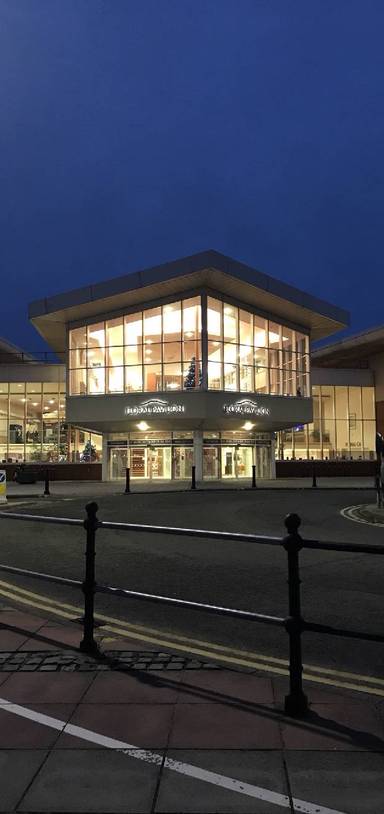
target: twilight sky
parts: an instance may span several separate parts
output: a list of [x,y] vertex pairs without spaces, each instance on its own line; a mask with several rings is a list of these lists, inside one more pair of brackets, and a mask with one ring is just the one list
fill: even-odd
[[351,311],[352,331],[383,323],[384,47],[384,0],[0,0],[0,263],[1,273],[0,334],[31,352],[45,346],[26,318],[29,301],[210,248],[214,248]]

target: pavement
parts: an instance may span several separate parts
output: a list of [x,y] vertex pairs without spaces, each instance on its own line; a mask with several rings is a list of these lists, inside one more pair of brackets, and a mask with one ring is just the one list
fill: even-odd
[[[113,495],[124,493],[125,489],[125,480],[111,482],[91,481],[51,481],[50,486],[50,496],[65,497],[71,497]],[[329,477],[317,478],[317,489],[349,490],[351,489],[362,490],[372,489],[374,495],[374,483],[372,477],[354,477]],[[173,492],[191,491],[190,481],[131,481],[130,487],[132,493]],[[257,488],[261,490],[295,490],[312,489],[312,478],[285,478],[257,481]],[[247,490],[252,488],[252,479],[228,479],[228,480],[196,482],[197,490],[205,491]],[[20,484],[12,482],[7,482],[7,495],[10,499],[43,496],[44,492],[44,482],[38,482],[34,484]]]
[[104,812],[164,813],[215,814],[237,813],[272,814],[281,810],[311,814],[383,814],[384,808],[384,714],[382,697],[306,683],[311,710],[303,719],[289,718],[283,711],[288,679],[248,669],[227,669],[178,652],[153,652],[145,641],[114,638],[100,627],[96,631],[102,658],[89,657],[78,650],[82,634],[80,622],[58,620],[29,613],[3,601],[0,610],[0,812]]

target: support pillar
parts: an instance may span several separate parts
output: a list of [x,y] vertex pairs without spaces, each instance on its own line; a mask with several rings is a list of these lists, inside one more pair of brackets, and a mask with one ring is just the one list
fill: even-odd
[[109,467],[108,454],[107,435],[103,433],[102,440],[102,481],[109,481]]
[[271,452],[270,471],[270,475],[271,479],[275,479],[276,477],[276,468],[275,447],[275,440],[273,432],[271,435],[271,444],[270,448]]
[[197,482],[202,481],[203,477],[203,434],[202,430],[195,430],[193,433],[194,455],[194,464],[196,468],[195,473]]

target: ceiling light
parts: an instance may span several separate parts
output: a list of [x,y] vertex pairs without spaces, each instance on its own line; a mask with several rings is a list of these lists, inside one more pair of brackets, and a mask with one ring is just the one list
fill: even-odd
[[154,341],[150,339],[146,339],[145,342],[145,344],[152,344],[153,342]]
[[168,389],[178,389],[179,387],[179,386],[176,382],[172,382],[168,384]]
[[49,404],[53,404],[55,400],[54,399],[50,399],[49,402]]
[[141,431],[145,431],[149,429],[149,425],[144,421],[140,421],[137,425],[138,429]]
[[38,406],[38,404],[39,403],[36,402],[32,403],[32,406]]
[[254,428],[254,424],[251,422],[248,421],[244,423],[243,428],[243,429],[248,431]]
[[185,332],[185,338],[190,338],[194,336],[194,335],[193,331],[189,331]]

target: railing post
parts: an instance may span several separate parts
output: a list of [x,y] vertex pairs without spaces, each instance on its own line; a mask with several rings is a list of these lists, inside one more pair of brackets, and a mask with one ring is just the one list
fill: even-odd
[[254,463],[252,466],[252,488],[257,488],[256,479],[256,466]]
[[192,474],[191,485],[191,489],[194,490],[196,489],[196,466],[194,465],[192,465]]
[[45,481],[44,496],[48,496],[50,495],[49,482],[49,472],[48,467],[45,471]]
[[312,477],[312,488],[316,488],[317,487],[317,483],[316,472],[315,464],[313,462]]
[[126,479],[125,494],[131,493],[130,492],[130,469],[128,466],[126,469]]
[[289,534],[283,540],[283,544],[288,556],[289,617],[286,619],[285,626],[289,636],[289,664],[290,686],[289,694],[285,698],[285,712],[290,715],[298,716],[304,714],[308,709],[307,698],[303,691],[302,682],[302,673],[303,669],[302,662],[301,635],[303,628],[303,621],[301,614],[299,563],[299,552],[302,547],[302,540],[298,532],[301,521],[297,514],[288,514],[285,519],[285,525]]
[[380,475],[376,475],[375,478],[375,485],[377,500],[377,507],[381,509],[382,503],[382,495],[381,482]]
[[84,521],[84,527],[86,530],[86,549],[85,556],[86,560],[85,579],[82,587],[84,595],[83,639],[80,643],[80,650],[91,654],[99,652],[97,644],[94,639],[94,609],[95,579],[95,545],[96,531],[99,525],[97,517],[98,505],[94,501],[85,506],[87,517]]

